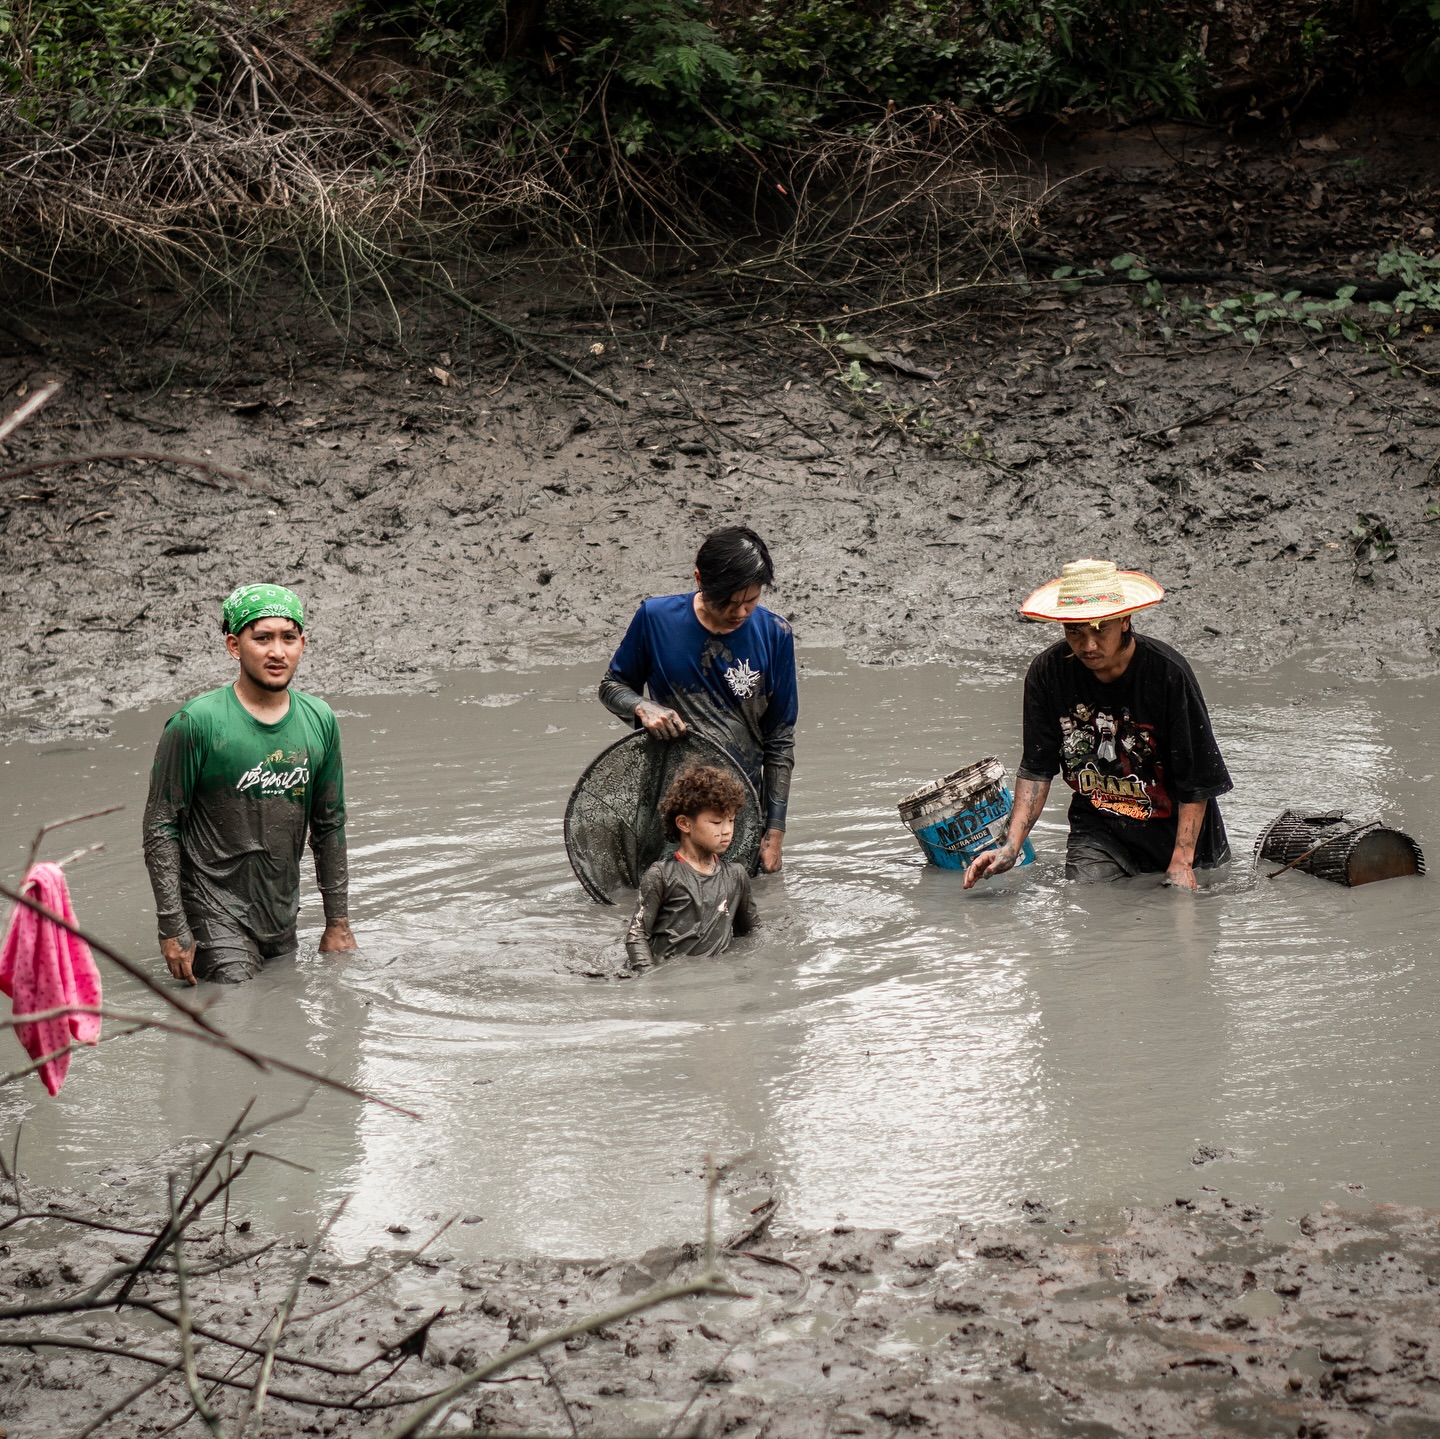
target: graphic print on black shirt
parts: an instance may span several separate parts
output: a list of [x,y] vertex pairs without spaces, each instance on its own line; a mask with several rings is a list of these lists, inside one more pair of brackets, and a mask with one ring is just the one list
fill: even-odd
[[1164,782],[1155,725],[1135,722],[1129,707],[1121,707],[1118,718],[1107,708],[1097,708],[1083,701],[1077,701],[1070,714],[1058,717],[1061,739],[1061,766],[1067,782],[1098,810],[1141,821],[1169,818],[1174,809]]
[[1073,654],[1064,640],[1037,655],[1025,680],[1024,751],[1018,777],[1048,782],[1058,770],[1074,792],[1069,814],[1071,833],[1098,843],[1132,873],[1165,871],[1173,853],[1180,803],[1209,802],[1195,851],[1195,865],[1206,868],[1228,860],[1230,850],[1215,797],[1232,789],[1197,681],[1186,660],[1162,642],[1136,635],[1134,655],[1124,675],[1111,684],[1101,683]]

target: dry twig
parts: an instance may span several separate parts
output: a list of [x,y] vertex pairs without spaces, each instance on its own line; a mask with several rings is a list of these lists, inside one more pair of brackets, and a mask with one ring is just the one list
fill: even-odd
[[109,451],[73,455],[28,463],[0,473],[0,482],[52,469],[97,463],[113,463],[130,460],[179,465],[219,475],[252,488],[272,499],[278,499],[257,482],[241,472],[212,461],[195,457],[143,451]]
[[27,396],[17,408],[0,423],[0,442],[6,440],[9,436],[42,408],[62,387],[62,381],[51,381],[41,386]]
[[243,1434],[254,1435],[259,1439],[267,1393],[275,1365],[276,1353],[290,1319],[300,1288],[309,1272],[314,1255],[340,1217],[348,1203],[348,1196],[339,1205],[312,1246],[307,1247],[303,1258],[296,1268],[290,1289],[276,1313],[270,1337],[267,1342],[253,1391]]
[[45,836],[59,828],[122,811],[125,805],[112,805],[100,810],[73,816],[44,824],[37,830],[30,848],[25,866],[25,874],[34,865]]

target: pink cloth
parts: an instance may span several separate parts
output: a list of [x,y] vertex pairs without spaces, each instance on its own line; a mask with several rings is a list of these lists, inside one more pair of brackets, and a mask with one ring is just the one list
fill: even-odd
[[[12,1018],[73,1005],[100,1007],[102,999],[101,979],[86,942],[23,905],[15,906],[0,954],[0,991],[12,999]],[[17,1026],[16,1035],[33,1060],[64,1049],[73,1041],[94,1045],[100,1037],[101,1020],[99,1015],[73,1014]],[[74,925],[76,921],[63,871],[55,864],[39,863],[26,875],[21,892]],[[39,1067],[39,1075],[52,1097],[62,1088],[71,1058],[67,1052]]]

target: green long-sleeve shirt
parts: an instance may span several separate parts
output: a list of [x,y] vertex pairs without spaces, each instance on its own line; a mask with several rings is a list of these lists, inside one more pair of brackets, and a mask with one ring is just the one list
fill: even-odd
[[169,720],[157,749],[143,825],[145,859],[155,897],[160,937],[192,942],[191,922],[202,918],[229,919],[260,940],[277,940],[292,931],[299,908],[300,862],[308,835],[327,920],[346,917],[348,896],[343,771],[338,725],[332,709],[320,700],[291,689],[289,710],[284,719],[267,725],[245,710],[230,685],[193,698]]

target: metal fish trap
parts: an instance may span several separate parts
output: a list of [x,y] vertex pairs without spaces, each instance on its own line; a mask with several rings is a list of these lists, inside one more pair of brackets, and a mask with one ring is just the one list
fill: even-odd
[[674,847],[665,837],[658,807],[670,785],[681,772],[704,765],[725,769],[743,785],[747,802],[735,819],[734,837],[725,857],[754,874],[763,833],[763,820],[754,786],[728,753],[715,741],[691,729],[675,740],[659,740],[641,729],[605,749],[583,772],[570,797],[564,821],[565,846],[574,872],[590,896],[602,904],[614,904],[616,891],[636,888],[645,869]]
[[1342,812],[1302,812],[1286,809],[1263,830],[1256,842],[1256,857],[1279,863],[1284,867],[1271,873],[1271,879],[1291,869],[1300,869],[1322,879],[1350,887],[1403,876],[1424,875],[1426,868],[1422,851],[1413,838],[1403,832],[1383,825],[1378,819],[1353,824]]

